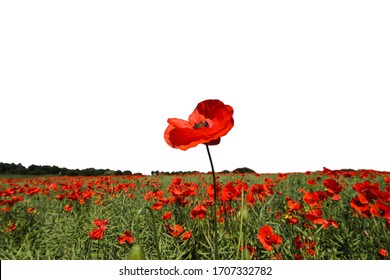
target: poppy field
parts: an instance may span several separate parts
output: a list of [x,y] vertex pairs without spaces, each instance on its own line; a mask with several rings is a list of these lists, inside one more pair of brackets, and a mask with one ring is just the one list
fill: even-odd
[[[371,170],[332,170],[325,168],[320,171],[300,173],[270,174],[244,173],[216,173],[216,184],[214,189],[212,173],[172,175],[80,176],[63,176],[0,178],[0,259],[89,260],[102,259],[119,260],[128,259],[201,260],[214,259],[215,239],[218,247],[218,258],[230,260],[244,259],[261,260],[277,259],[290,260],[301,259],[332,260],[389,259],[388,252],[390,248],[390,173]],[[214,220],[217,231],[214,236]],[[213,214],[216,208],[216,220]]]

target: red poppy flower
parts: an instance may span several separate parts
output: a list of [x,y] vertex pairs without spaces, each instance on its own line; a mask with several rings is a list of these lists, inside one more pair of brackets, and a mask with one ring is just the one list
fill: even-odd
[[325,179],[323,183],[323,184],[327,189],[328,194],[332,196],[332,200],[339,200],[341,199],[339,195],[343,188],[338,182],[333,179]]
[[155,210],[161,210],[169,201],[169,200],[165,198],[161,198],[161,199],[152,205],[152,209]]
[[287,211],[290,212],[297,211],[301,211],[303,207],[302,204],[301,204],[293,199],[289,197],[286,197],[288,209]]
[[167,220],[171,219],[172,216],[172,212],[170,211],[167,212],[162,215],[162,220]]
[[6,233],[10,232],[11,231],[15,231],[16,229],[16,222],[13,222],[11,225],[7,226],[6,227],[4,231]]
[[172,180],[172,184],[175,185],[180,185],[181,181],[181,178],[173,178]]
[[310,207],[315,208],[321,208],[320,199],[319,194],[316,192],[308,192],[303,195],[303,201],[307,203]]
[[245,199],[247,204],[250,205],[254,204],[256,201],[256,200],[253,193],[251,192],[250,192],[247,194]]
[[376,203],[371,205],[370,206],[370,211],[373,215],[378,217],[382,217],[386,219],[390,219],[390,206],[380,202],[381,201],[376,201]]
[[0,208],[0,212],[6,213],[10,212],[11,208],[9,206],[5,206],[5,207]]
[[[213,185],[208,185],[206,189],[206,192],[209,197],[209,198],[213,200],[214,198],[214,189]],[[217,198],[220,192],[220,188],[221,187],[217,186]]]
[[67,204],[63,207],[64,211],[68,212],[72,210],[72,206],[69,204]]
[[386,257],[387,256],[387,252],[386,249],[382,248],[378,251],[378,254],[382,257]]
[[228,182],[227,185],[222,188],[221,192],[221,196],[220,200],[223,201],[230,201],[235,199],[238,194],[235,187],[234,187],[232,182]]
[[173,226],[166,226],[166,228],[173,237],[177,237],[181,234],[182,234],[184,230],[180,224],[177,224]]
[[169,146],[183,150],[186,150],[199,144],[218,145],[221,137],[226,135],[230,131],[234,124],[233,115],[233,108],[218,100],[206,100],[199,103],[187,121],[175,118],[169,118],[168,121],[169,124],[164,133],[164,138]]
[[104,230],[101,228],[96,229],[92,230],[89,234],[90,237],[95,240],[99,240],[103,238],[104,234]]
[[309,185],[316,185],[315,181],[312,179],[308,179],[307,182]]
[[184,240],[182,241],[190,239],[192,237],[192,233],[191,231],[187,231],[183,233],[180,238],[182,239],[180,240]]
[[381,194],[382,194],[381,190],[379,188],[379,184],[376,182],[372,183],[372,185],[369,181],[365,181],[361,183],[356,183],[353,187],[355,190],[361,194],[363,194],[368,201],[369,202],[371,202],[376,199],[381,198]]
[[128,230],[124,232],[123,235],[119,236],[118,239],[118,243],[120,244],[124,244],[125,242],[131,244],[134,242],[134,238],[135,237],[131,236],[130,231],[129,232]]
[[286,217],[286,220],[292,225],[297,224],[299,221],[297,217],[289,216],[291,217]]
[[206,207],[200,204],[196,206],[191,210],[190,215],[192,219],[197,219],[195,218],[199,217],[199,219],[204,219],[206,215]]
[[318,209],[314,209],[309,211],[304,215],[307,220],[311,221],[316,224],[320,224],[325,225],[329,223],[324,219],[322,217],[322,210]]
[[106,230],[107,229],[108,219],[103,220],[99,219],[95,219],[93,223],[95,226],[103,230]]
[[360,213],[365,217],[369,218],[371,213],[370,212],[369,202],[363,194],[359,193],[357,197],[353,198],[350,203],[350,206]]
[[[313,256],[315,255],[315,251],[314,249],[315,243],[314,241],[302,240],[300,235],[299,235],[295,238],[294,243],[296,250],[305,249],[306,254]],[[301,257],[299,254],[297,255],[300,257]]]
[[259,230],[257,235],[256,233],[257,238],[260,242],[263,245],[264,249],[269,251],[273,249],[272,246],[273,245],[278,246],[282,243],[282,239],[278,234],[274,234],[273,231],[273,230],[270,226],[266,225],[267,226],[262,226]]

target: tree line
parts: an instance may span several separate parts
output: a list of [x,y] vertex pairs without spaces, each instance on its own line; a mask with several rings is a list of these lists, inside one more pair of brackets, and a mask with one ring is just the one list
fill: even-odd
[[70,169],[62,167],[45,165],[37,165],[33,164],[27,167],[27,168],[21,164],[10,163],[6,163],[0,162],[0,174],[15,175],[40,175],[38,176],[46,175],[53,175],[76,176],[91,176],[114,175],[132,175],[132,171],[123,171],[119,170],[115,171],[107,169],[97,169],[93,168],[79,169]]

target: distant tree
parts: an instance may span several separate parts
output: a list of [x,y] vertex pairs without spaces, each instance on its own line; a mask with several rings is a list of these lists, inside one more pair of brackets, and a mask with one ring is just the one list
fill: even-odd
[[237,173],[255,173],[255,171],[251,169],[246,167],[241,167],[243,168],[237,168],[232,172]]
[[12,172],[9,174],[13,174],[22,175],[26,174],[27,170],[26,169],[23,165],[19,163],[20,164],[17,164],[13,170],[9,170]]

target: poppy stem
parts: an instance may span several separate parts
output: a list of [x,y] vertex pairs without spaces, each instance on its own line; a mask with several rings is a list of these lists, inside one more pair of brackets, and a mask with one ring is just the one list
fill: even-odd
[[217,226],[217,189],[216,178],[213,164],[209,148],[207,144],[205,144],[206,146],[207,151],[209,159],[211,166],[213,179],[214,195],[213,214],[214,237],[214,259],[217,260],[219,259],[218,254],[218,245]]
[[[152,230],[156,248],[157,256],[158,260],[162,260],[161,253],[159,247],[159,240],[157,232],[155,215],[153,211],[150,207],[146,206],[144,206],[138,211],[133,221],[132,227],[132,231],[134,231],[134,224],[139,224],[138,218],[145,209],[149,211],[150,217],[152,219],[152,223],[148,223],[152,226]],[[139,244],[141,244],[140,240],[139,239]],[[139,237],[139,232],[137,232],[137,233]]]

